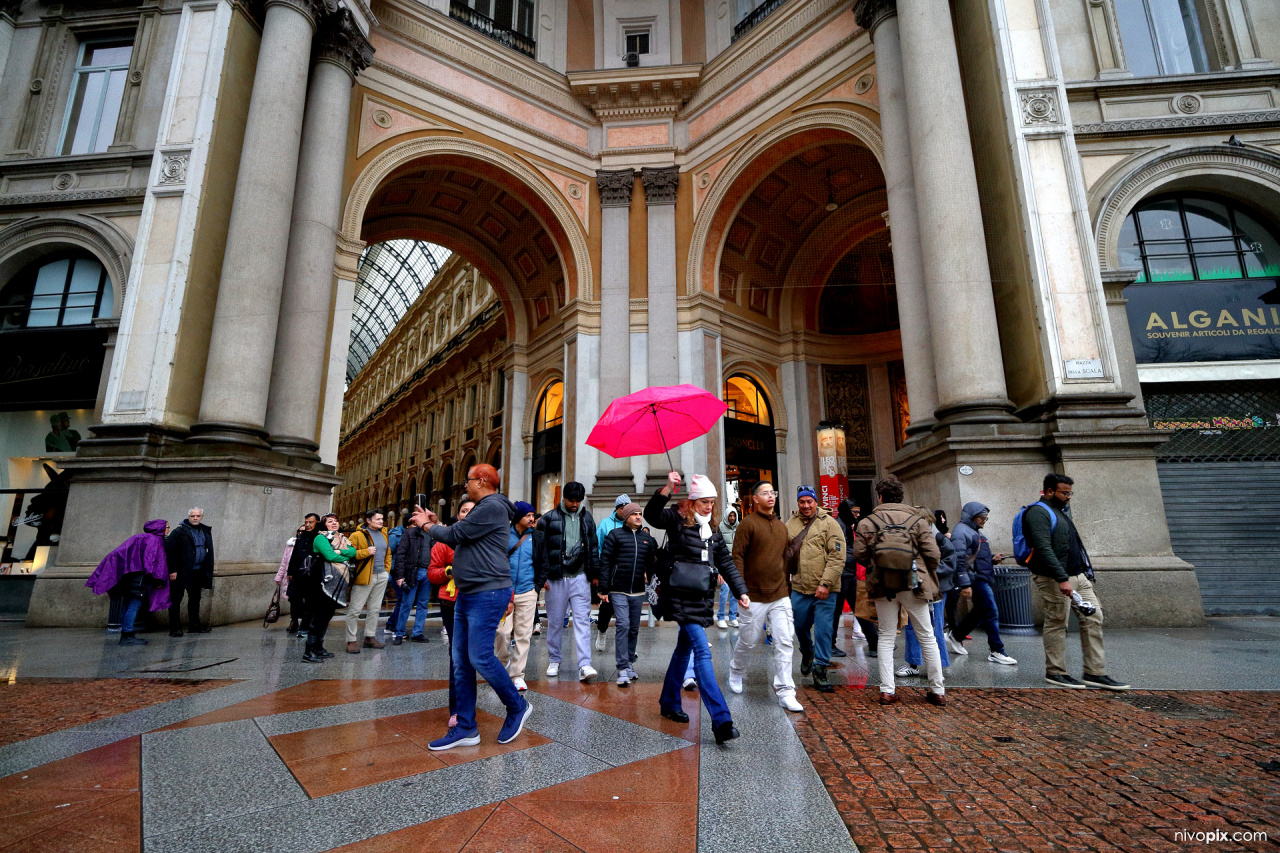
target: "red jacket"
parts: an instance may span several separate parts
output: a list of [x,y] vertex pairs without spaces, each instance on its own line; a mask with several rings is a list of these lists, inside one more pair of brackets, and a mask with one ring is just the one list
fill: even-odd
[[441,601],[455,602],[456,598],[456,588],[452,582],[451,572],[454,555],[454,549],[443,543],[435,543],[431,550],[431,557],[428,569],[428,581],[432,584],[440,587],[438,594]]

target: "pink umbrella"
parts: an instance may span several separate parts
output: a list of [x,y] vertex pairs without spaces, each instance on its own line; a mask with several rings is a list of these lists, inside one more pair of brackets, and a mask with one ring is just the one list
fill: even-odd
[[670,464],[670,449],[707,433],[727,411],[727,403],[705,390],[685,383],[685,385],[651,387],[614,400],[608,407],[585,442],[617,459],[653,453],[666,453]]

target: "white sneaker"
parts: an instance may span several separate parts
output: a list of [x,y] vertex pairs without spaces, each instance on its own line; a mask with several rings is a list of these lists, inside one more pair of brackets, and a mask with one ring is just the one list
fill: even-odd
[[542,631],[541,623],[536,623],[532,632],[533,636],[541,635]]
[[949,652],[956,655],[967,656],[969,653],[962,643],[954,638],[948,631],[944,635],[947,648]]
[[447,629],[442,627],[441,632],[443,642],[448,643],[449,639],[449,634]]
[[620,687],[625,687],[629,686],[630,680],[627,670],[624,669],[619,672],[617,679],[617,685]]
[[594,647],[597,651],[605,652],[606,646],[606,634],[603,632],[597,632],[597,638]]
[[999,664],[1011,666],[1017,664],[1017,660],[1001,652],[991,652],[988,657],[988,661]]
[[738,619],[734,618],[734,619],[729,620],[729,627],[736,628],[740,627]]
[[895,670],[895,677],[909,677],[918,676],[920,672],[919,668],[912,666],[908,664],[904,664]]
[[512,680],[517,691],[522,692],[528,691],[527,684],[524,678],[518,677]]
[[724,630],[728,628],[728,624],[725,619],[722,618],[717,620],[716,625],[719,629]]
[[686,690],[697,690],[697,683],[696,678],[690,677],[685,679],[682,686]]
[[656,627],[656,618],[651,611],[648,616],[648,627],[652,628]]
[[795,712],[803,712],[803,706],[797,701],[793,695],[786,695],[779,698],[781,706],[788,711]]
[[582,666],[579,672],[579,680],[584,683],[591,683],[598,675],[597,671],[590,665]]
[[742,678],[734,675],[730,674],[728,678],[728,685],[730,690],[735,694],[742,694],[744,689]]
[[552,678],[557,677],[559,673],[559,668],[560,666],[559,662],[550,662],[546,671],[547,677]]

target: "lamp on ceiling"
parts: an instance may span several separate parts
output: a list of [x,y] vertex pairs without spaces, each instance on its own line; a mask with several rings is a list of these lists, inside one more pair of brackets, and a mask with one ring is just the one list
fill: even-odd
[[830,169],[827,170],[828,200],[825,209],[828,212],[833,212],[837,210],[839,206],[835,201],[834,196],[832,182],[832,174]]

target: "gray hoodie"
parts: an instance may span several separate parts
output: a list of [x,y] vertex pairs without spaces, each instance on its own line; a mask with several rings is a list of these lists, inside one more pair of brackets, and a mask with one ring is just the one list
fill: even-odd
[[508,556],[510,526],[515,519],[516,510],[506,496],[495,493],[479,500],[465,518],[452,525],[434,525],[427,531],[432,539],[455,549],[452,573],[459,594],[468,594],[513,587]]
[[962,587],[970,586],[970,576],[977,576],[989,583],[994,582],[992,556],[987,538],[975,526],[973,520],[976,515],[989,514],[989,508],[984,504],[974,501],[965,504],[962,509],[960,521],[951,531],[951,542],[956,551],[957,573],[957,586]]

